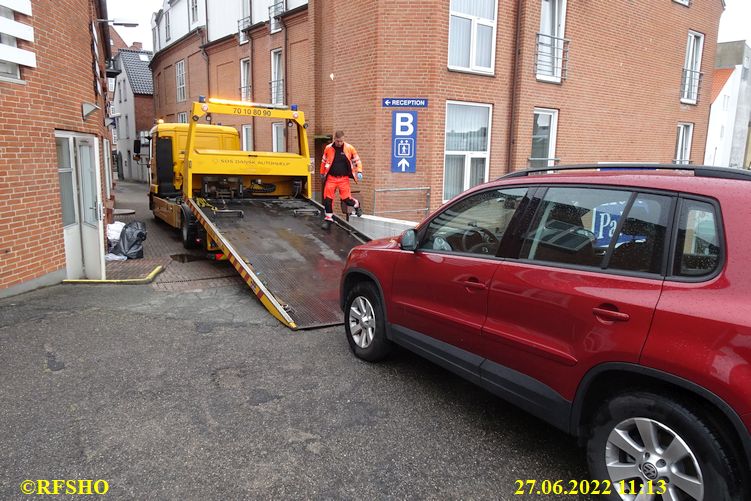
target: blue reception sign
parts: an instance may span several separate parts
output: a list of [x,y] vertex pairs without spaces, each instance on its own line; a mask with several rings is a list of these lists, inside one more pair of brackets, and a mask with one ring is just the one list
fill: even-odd
[[428,99],[424,98],[382,98],[382,107],[428,107]]
[[417,111],[394,111],[392,114],[392,162],[391,171],[403,173],[416,173],[416,146],[417,124]]

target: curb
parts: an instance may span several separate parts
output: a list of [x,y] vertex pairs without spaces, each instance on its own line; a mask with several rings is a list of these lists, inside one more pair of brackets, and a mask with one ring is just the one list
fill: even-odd
[[63,283],[72,284],[119,284],[134,285],[147,284],[152,282],[158,274],[164,270],[163,266],[159,265],[145,277],[136,279],[102,280],[77,279],[63,280]]

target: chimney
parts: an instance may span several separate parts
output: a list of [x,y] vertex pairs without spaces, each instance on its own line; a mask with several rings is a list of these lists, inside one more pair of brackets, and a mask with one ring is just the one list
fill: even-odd
[[142,43],[140,42],[134,42],[130,48],[130,49],[137,50],[142,50]]

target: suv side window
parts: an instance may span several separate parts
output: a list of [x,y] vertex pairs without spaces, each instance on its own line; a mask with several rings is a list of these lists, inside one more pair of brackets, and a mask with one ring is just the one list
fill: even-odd
[[672,200],[669,196],[642,193],[637,196],[621,226],[620,234],[614,243],[614,247],[607,268],[612,269],[657,274],[661,273]]
[[422,238],[419,249],[496,256],[501,239],[517,208],[527,192],[527,188],[512,188],[510,189],[497,189],[480,192],[458,201],[438,214],[429,224]]
[[711,203],[683,199],[681,206],[678,225],[678,234],[673,273],[679,276],[693,277],[709,275],[719,266],[721,251],[720,235],[715,207]]
[[609,247],[619,220],[631,196],[631,192],[587,187],[551,187],[546,191],[524,240],[519,257],[523,259],[591,267],[599,267]]

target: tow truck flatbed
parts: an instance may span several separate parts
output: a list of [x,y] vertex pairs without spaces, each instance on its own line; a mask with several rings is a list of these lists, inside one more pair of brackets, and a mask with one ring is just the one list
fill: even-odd
[[342,268],[349,252],[353,247],[367,240],[341,220],[327,230],[321,229],[321,207],[306,198],[269,198],[227,201],[215,200],[189,200],[191,210],[213,239],[222,249],[246,282],[267,308],[281,321],[296,330],[341,324],[344,318],[339,305],[339,281]]

